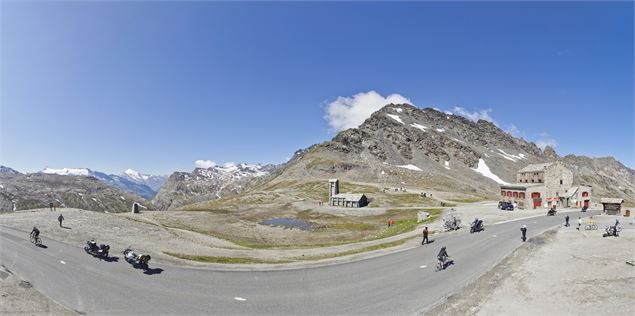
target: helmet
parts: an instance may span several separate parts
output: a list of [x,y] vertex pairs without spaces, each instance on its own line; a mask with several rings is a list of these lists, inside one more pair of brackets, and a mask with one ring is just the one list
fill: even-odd
[[528,226],[524,225],[521,227],[525,228]]

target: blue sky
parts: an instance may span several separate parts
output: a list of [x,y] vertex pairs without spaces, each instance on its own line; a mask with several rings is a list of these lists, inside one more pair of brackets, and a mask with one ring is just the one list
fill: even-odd
[[192,170],[196,159],[209,159],[219,162],[284,162],[295,150],[330,139],[335,132],[325,115],[331,101],[375,90],[380,95],[399,94],[420,107],[432,106],[445,110],[460,106],[468,112],[485,111],[503,130],[518,129],[514,132],[532,141],[555,142],[558,154],[612,155],[630,167],[635,166],[633,92],[633,2],[522,3],[483,2],[475,3],[213,3],[198,2],[176,3],[125,2],[119,3],[35,3],[1,2],[1,163],[23,171],[37,171],[47,167],[84,167],[116,173],[129,167],[143,172],[167,174],[175,170]]

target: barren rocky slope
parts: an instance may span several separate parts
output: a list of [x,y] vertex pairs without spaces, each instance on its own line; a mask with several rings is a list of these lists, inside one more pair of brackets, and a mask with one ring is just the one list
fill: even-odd
[[153,203],[161,210],[173,209],[188,204],[217,199],[222,197],[236,195],[253,185],[260,183],[265,180],[270,173],[277,167],[273,165],[246,164],[242,163],[240,164],[227,164],[223,166],[215,166],[208,168],[197,168],[191,172],[174,172],[161,188],[153,200]]
[[8,176],[0,176],[0,211],[8,211],[47,207],[52,202],[58,207],[78,208],[95,211],[120,212],[130,211],[132,204],[136,202],[145,205],[146,201],[142,198],[106,184],[93,177],[79,176],[67,176],[52,174],[35,173],[25,175],[21,174]]
[[542,150],[533,143],[512,136],[490,122],[481,120],[474,122],[462,117],[441,112],[430,108],[422,109],[406,104],[390,104],[375,113],[357,128],[342,131],[331,140],[297,152],[289,163],[285,164],[280,173],[272,182],[294,179],[325,179],[335,177],[351,181],[395,185],[409,185],[442,191],[467,193],[476,196],[497,198],[500,182],[514,183],[516,171],[531,163],[547,162],[559,160],[566,164],[574,173],[576,183],[591,184],[594,188],[594,200],[605,196],[622,197],[632,204],[635,200],[635,171],[626,167],[611,157],[603,158],[592,158],[571,155],[561,158],[550,146]]

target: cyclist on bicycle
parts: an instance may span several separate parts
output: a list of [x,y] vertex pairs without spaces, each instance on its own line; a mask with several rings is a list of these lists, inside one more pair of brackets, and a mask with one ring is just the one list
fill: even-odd
[[39,237],[40,231],[34,226],[30,234],[31,234],[32,237],[37,238]]

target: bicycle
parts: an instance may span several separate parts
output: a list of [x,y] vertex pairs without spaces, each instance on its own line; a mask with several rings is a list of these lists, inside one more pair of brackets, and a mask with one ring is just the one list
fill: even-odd
[[599,227],[595,224],[587,224],[585,228],[585,230],[597,230],[598,228]]
[[36,235],[31,234],[30,239],[31,242],[37,246],[40,246],[42,243],[41,238],[38,236],[34,236]]

